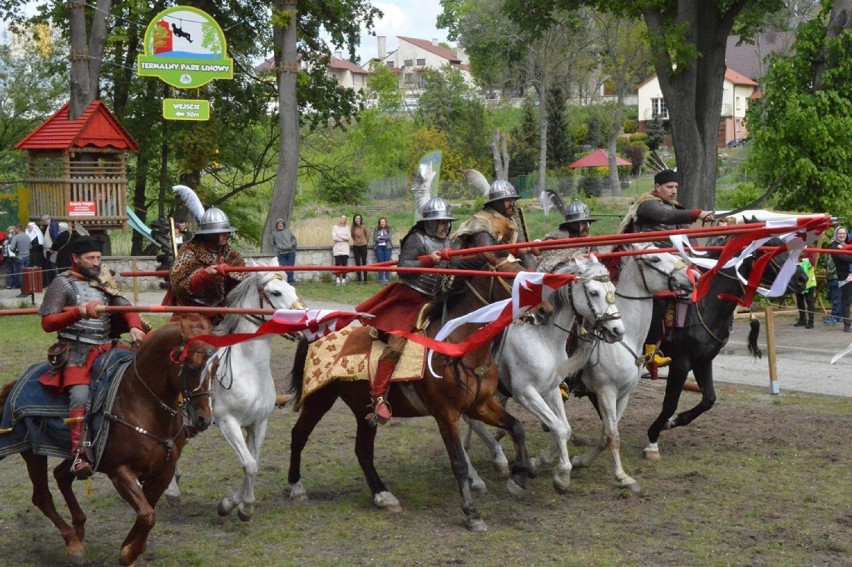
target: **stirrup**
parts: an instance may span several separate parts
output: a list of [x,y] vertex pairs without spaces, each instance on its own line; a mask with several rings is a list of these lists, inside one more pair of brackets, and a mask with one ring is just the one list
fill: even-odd
[[382,425],[386,424],[392,418],[392,410],[390,405],[382,396],[374,400],[372,404],[373,411],[367,414],[366,418],[371,426]]
[[90,478],[93,474],[93,468],[91,463],[85,457],[77,456],[71,466],[71,473],[79,480],[84,480]]

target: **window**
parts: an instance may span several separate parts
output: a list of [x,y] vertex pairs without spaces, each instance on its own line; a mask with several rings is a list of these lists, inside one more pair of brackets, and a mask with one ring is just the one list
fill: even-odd
[[414,81],[412,73],[405,73],[404,76],[404,85],[408,86],[412,85]]
[[393,68],[395,67],[395,63],[392,61],[387,61],[386,63],[388,68]]
[[418,59],[417,60],[417,66],[422,67],[426,66],[426,59],[424,58],[420,58]]
[[668,111],[666,106],[664,98],[651,98],[652,117],[655,118],[668,119]]
[[405,67],[409,67],[413,66],[413,60],[411,59],[408,59],[404,60],[404,65]]

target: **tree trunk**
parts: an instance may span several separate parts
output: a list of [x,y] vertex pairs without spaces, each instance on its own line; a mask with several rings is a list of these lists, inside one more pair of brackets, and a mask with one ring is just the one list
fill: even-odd
[[[826,39],[831,39],[835,38],[843,31],[852,28],[852,0],[834,0],[826,32]],[[820,90],[822,86],[822,77],[824,72],[827,68],[836,67],[837,61],[827,60],[828,57],[823,56],[816,63],[814,84],[815,90]]]
[[622,124],[623,106],[622,85],[619,83],[617,87],[618,91],[615,113],[609,134],[608,149],[609,183],[611,191],[611,195],[615,197],[622,197],[622,191],[617,167],[617,140]]
[[[715,206],[716,161],[725,68],[725,45],[734,21],[746,2],[745,0],[735,0],[722,15],[717,2],[679,2],[677,22],[684,25],[684,40],[702,54],[689,65],[676,69],[663,42],[652,42],[656,71],[670,115],[670,123],[680,179],[678,200],[688,208],[713,210]],[[644,12],[645,21],[652,36],[663,37],[663,19],[658,11],[647,8]]]
[[546,190],[547,160],[547,130],[548,128],[546,95],[547,91],[547,82],[544,78],[541,83],[539,91],[540,137],[539,160],[539,174],[537,195]]
[[501,179],[508,180],[509,160],[507,145],[507,133],[496,127],[493,134],[491,146],[496,178]]
[[[300,148],[300,139],[298,109],[296,94],[296,84],[298,72],[297,43],[297,19],[296,0],[273,0],[273,38],[275,46],[275,56],[278,78],[279,124],[281,132],[279,147],[279,160],[273,195],[263,234],[261,251],[268,252],[272,250],[272,230],[271,219],[282,218],[289,227],[290,215],[293,207],[298,177],[298,164]],[[286,23],[286,27],[281,27],[282,20]]]
[[106,21],[111,8],[111,0],[98,0],[96,7],[92,12],[91,35],[88,34],[87,23],[86,2],[77,0],[68,3],[68,12],[70,35],[70,81],[71,85],[69,117],[72,121],[79,117],[98,96],[98,82],[106,37]]

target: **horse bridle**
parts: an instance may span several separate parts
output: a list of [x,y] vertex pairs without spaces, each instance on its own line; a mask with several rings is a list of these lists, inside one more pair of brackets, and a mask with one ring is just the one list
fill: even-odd
[[[621,312],[617,310],[613,313],[604,312],[599,315],[594,306],[593,306],[586,281],[611,282],[609,274],[603,274],[584,279],[582,278],[577,278],[582,287],[586,302],[593,315],[594,319],[592,334],[596,337],[600,338],[600,329],[604,323],[611,321],[618,320],[622,318]],[[580,325],[583,319],[579,314],[575,301],[573,284],[568,284],[568,300]],[[605,299],[608,305],[615,305],[615,292],[607,291]],[[569,330],[561,329],[567,332]]]
[[653,298],[654,294],[650,291],[650,287],[647,283],[645,272],[645,268],[650,269],[666,277],[668,291],[677,293],[678,287],[674,273],[679,270],[687,268],[688,264],[682,259],[677,260],[673,269],[669,273],[663,270],[641,255],[634,257],[638,265],[643,287],[649,296],[629,296],[619,293],[617,289],[615,293],[620,298],[632,300],[640,300]]
[[[167,449],[166,460],[168,460],[176,441],[181,435],[186,433],[186,423],[189,419],[188,408],[194,398],[205,396],[213,396],[209,386],[210,378],[209,374],[203,377],[196,388],[190,391],[187,381],[186,372],[187,368],[194,370],[204,366],[186,362],[196,353],[204,352],[205,363],[215,350],[210,346],[198,347],[191,353],[185,353],[186,343],[184,342],[169,354],[170,364],[179,364],[179,375],[182,385],[181,391],[182,399],[177,409],[173,408],[160,399],[140,375],[138,369],[136,357],[133,358],[132,367],[134,376],[145,389],[156,401],[160,409],[173,418],[181,413],[183,425],[177,433],[170,439],[163,439],[153,434],[144,428],[133,424],[109,412],[104,412],[104,417],[128,427],[140,434],[151,438],[165,445]],[[209,385],[204,388],[205,384]]]

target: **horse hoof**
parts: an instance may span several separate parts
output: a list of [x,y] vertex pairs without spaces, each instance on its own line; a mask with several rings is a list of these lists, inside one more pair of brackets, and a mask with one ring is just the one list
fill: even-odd
[[634,481],[632,482],[621,486],[632,494],[636,494],[637,495],[641,493],[641,488],[637,482]]
[[529,471],[531,476],[535,476],[540,472],[540,468],[541,464],[537,457],[533,457],[529,459]]
[[171,495],[167,493],[166,495],[166,502],[169,506],[178,507],[182,504],[180,495]]
[[568,476],[566,480],[560,477],[553,477],[553,487],[556,493],[560,495],[564,495],[568,493],[570,485],[570,476]]
[[474,480],[474,479],[470,480],[470,487],[472,491],[478,494],[487,494],[488,490],[486,485],[484,481],[480,478],[479,478]]
[[66,550],[67,552],[68,561],[69,565],[76,567],[85,565],[84,551],[82,546],[79,546],[79,549],[70,550]]
[[239,509],[238,510],[238,517],[241,521],[246,522],[250,521],[252,516],[251,514],[248,514]]
[[308,501],[308,495],[301,482],[297,482],[291,486],[289,497],[291,501],[299,503]]
[[646,460],[653,461],[657,461],[661,459],[660,453],[658,450],[648,449],[647,448],[643,450],[643,455]]
[[221,501],[217,507],[217,514],[221,517],[228,516],[233,509],[233,504],[229,505],[227,497]]
[[391,493],[387,491],[383,491],[374,495],[373,502],[376,507],[385,511],[397,513],[402,512],[402,508],[397,498]]
[[475,533],[483,532],[487,531],[487,526],[485,522],[480,518],[476,519],[468,519],[466,523],[468,530]]
[[493,464],[494,470],[499,474],[504,477],[508,477],[511,473],[510,467],[508,461],[494,461]]
[[525,497],[526,489],[515,481],[513,478],[507,479],[507,489],[511,495],[520,498]]

